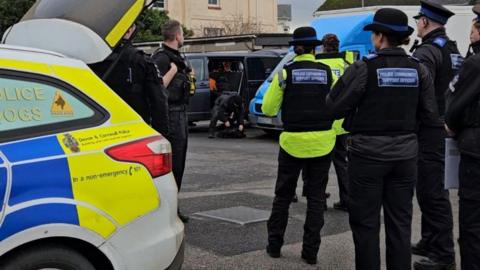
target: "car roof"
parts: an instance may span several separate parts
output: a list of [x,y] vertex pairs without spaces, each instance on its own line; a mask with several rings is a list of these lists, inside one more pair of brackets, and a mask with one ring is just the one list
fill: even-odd
[[195,53],[186,53],[185,55],[188,57],[202,57],[223,58],[227,58],[248,57],[281,57],[282,53],[278,51],[274,50],[270,51],[266,50],[259,50],[261,51],[249,52],[245,51],[235,52],[230,51],[222,52],[217,52]]
[[[55,65],[64,66],[82,69],[88,69],[88,66],[82,61],[70,58],[58,53],[49,51],[32,48],[18,46],[6,45],[0,45],[0,60],[7,60],[22,61],[50,65]],[[1,68],[10,68],[2,64]]]

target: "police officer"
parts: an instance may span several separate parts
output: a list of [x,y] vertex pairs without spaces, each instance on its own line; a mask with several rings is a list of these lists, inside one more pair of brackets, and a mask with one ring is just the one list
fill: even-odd
[[215,131],[218,121],[222,121],[227,129],[231,128],[235,128],[238,130],[239,134],[243,134],[244,126],[244,113],[245,115],[242,99],[240,95],[231,93],[233,94],[223,94],[216,100],[215,105],[212,111],[212,116],[209,127],[209,138],[215,138]]
[[294,46],[296,56],[293,61],[285,65],[284,69],[274,76],[273,80],[265,95],[262,110],[266,115],[275,116],[281,108],[284,131],[280,137],[280,151],[278,161],[278,173],[272,210],[267,226],[268,230],[268,240],[267,253],[275,259],[281,256],[281,248],[284,242],[283,238],[287,224],[289,206],[295,194],[297,181],[302,168],[307,168],[309,181],[306,182],[307,211],[304,229],[303,246],[301,257],[309,264],[316,264],[320,241],[320,231],[324,224],[323,213],[323,208],[325,189],[331,159],[330,154],[334,146],[336,134],[332,128],[333,120],[325,107],[325,98],[331,87],[333,79],[330,67],[315,61],[315,47],[321,43],[317,38],[315,29],[310,27],[302,27],[294,30],[293,41],[289,44]]
[[421,1],[421,9],[418,15],[414,17],[416,19],[418,36],[422,38],[422,44],[415,49],[414,56],[422,61],[428,68],[434,81],[436,99],[440,117],[434,125],[421,125],[419,135],[419,144],[418,177],[416,190],[418,202],[422,213],[422,239],[416,244],[412,245],[412,253],[429,257],[415,263],[415,269],[453,269],[455,262],[453,235],[453,222],[452,211],[448,192],[444,187],[444,151],[446,134],[444,127],[445,100],[444,96],[450,82],[457,73],[463,61],[456,44],[447,37],[444,25],[454,13],[440,5],[426,1]]
[[136,26],[132,25],[124,36],[122,44],[105,61],[90,66],[99,77],[103,77],[108,70],[118,57],[120,58],[108,77],[106,79],[106,83],[128,104],[141,116],[146,123],[151,124],[153,128],[163,135],[168,135],[168,111],[167,94],[163,84],[162,79],[155,64],[148,60],[143,52],[133,47],[130,40],[136,30]]
[[[333,205],[334,209],[345,211],[347,211],[348,191],[347,159],[347,152],[346,143],[348,135],[341,126],[342,121],[337,121],[334,126],[337,133],[336,144],[333,152],[332,159],[334,165],[338,183],[340,200]],[[335,34],[326,34],[322,39],[323,51],[321,54],[317,54],[316,59],[330,67],[337,77],[341,77],[344,73],[347,67],[353,63],[353,56],[351,52],[339,52],[340,42]]]
[[400,46],[408,43],[409,37],[414,31],[408,24],[408,16],[398,9],[384,8],[377,11],[372,24],[367,25],[363,30],[372,32],[372,41],[377,52],[351,65],[337,83],[327,98],[327,105],[337,120],[345,117],[344,128],[350,132],[348,173],[349,181],[349,205],[350,223],[354,238],[357,270],[380,270],[380,262],[379,234],[380,228],[380,213],[383,205],[387,248],[386,262],[388,270],[400,270],[411,269],[411,253],[410,248],[413,192],[416,178],[418,144],[415,132],[419,119],[429,122],[437,121],[438,116],[434,96],[432,79],[427,69],[415,59],[408,56]]
[[[480,28],[478,27],[478,23],[479,22],[475,23],[476,17],[473,24],[472,25],[470,37],[471,45],[470,43],[469,49],[467,53],[467,58],[470,56],[480,53]],[[480,5],[477,5],[473,8],[475,13],[480,11]]]
[[[450,88],[449,94],[448,105],[445,117],[447,129],[451,135],[456,137],[461,155],[459,171],[459,195],[460,201],[459,205],[460,239],[459,239],[461,258],[461,270],[480,270],[480,264],[480,155],[480,54],[476,54],[468,57],[461,69],[458,78],[453,81]],[[472,26],[472,32],[478,32],[470,36],[473,44],[480,42],[480,35],[477,34],[480,30],[480,6],[476,6],[474,10],[477,16]]]
[[[152,58],[158,67],[163,77],[164,83],[168,93],[169,117],[169,133],[167,137],[171,144],[172,150],[173,173],[180,192],[185,167],[188,139],[188,124],[186,111],[189,100],[190,83],[188,75],[190,71],[185,60],[180,54],[179,49],[183,46],[184,40],[183,32],[180,22],[173,20],[169,20],[162,28],[162,32],[164,39],[163,47],[154,53]],[[188,217],[179,212],[179,216],[184,222],[188,222]],[[173,72],[173,76],[168,75]]]

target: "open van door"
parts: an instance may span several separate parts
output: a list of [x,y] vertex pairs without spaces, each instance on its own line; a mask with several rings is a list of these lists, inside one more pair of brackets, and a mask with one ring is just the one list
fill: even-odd
[[141,13],[147,4],[146,0],[38,0],[20,21],[6,31],[2,43],[13,45],[36,48],[60,53],[83,61],[88,64],[100,62],[106,59],[120,42],[122,38]]

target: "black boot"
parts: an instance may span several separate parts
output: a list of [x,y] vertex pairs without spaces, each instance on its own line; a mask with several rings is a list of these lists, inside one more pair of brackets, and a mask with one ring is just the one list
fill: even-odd
[[345,203],[343,202],[336,202],[338,203],[334,203],[333,207],[334,209],[343,211],[348,212],[348,209]]
[[281,257],[281,253],[280,248],[273,248],[269,245],[267,245],[266,250],[267,254],[272,258],[279,258]]
[[303,261],[310,265],[316,265],[318,261],[317,262],[317,257],[315,256],[310,256],[306,254],[303,252],[302,251],[301,257]]
[[453,270],[457,269],[455,263],[451,263],[449,264],[438,262],[432,259],[426,258],[414,263],[414,269],[417,270]]
[[414,244],[412,244],[411,249],[412,254],[419,256],[427,257],[428,253],[428,251],[426,247],[426,243],[424,241],[420,240],[418,243]]

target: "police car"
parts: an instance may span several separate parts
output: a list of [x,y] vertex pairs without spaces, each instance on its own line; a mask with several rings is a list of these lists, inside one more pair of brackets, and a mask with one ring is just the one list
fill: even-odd
[[[4,43],[30,46],[0,45],[0,201],[0,269],[66,269],[71,270],[116,269],[180,269],[183,261],[184,239],[184,226],[177,216],[177,188],[171,170],[171,148],[169,142],[149,126],[90,70],[75,44],[70,52],[47,36],[78,28],[75,33],[93,35],[91,29],[71,21],[63,23],[55,18],[42,18],[40,23],[34,24],[31,17],[10,29],[11,35],[4,37]],[[119,33],[126,31],[143,7],[143,1],[122,1],[123,14],[129,14],[130,23],[122,13],[118,16],[104,7],[110,18],[118,18],[114,28]],[[35,33],[40,33],[53,44],[71,56],[35,48]],[[122,36],[105,33],[111,37],[106,39],[104,48],[111,49]],[[50,21],[57,32],[48,33],[43,27]],[[98,1],[86,0],[81,3],[102,6]],[[49,5],[41,6],[42,1],[36,2],[44,9],[31,14],[42,14]],[[106,50],[84,55],[90,57],[108,52]],[[78,4],[78,1],[59,1],[66,5]],[[99,1],[108,6],[117,1]],[[31,30],[32,36],[21,35]],[[60,6],[64,12],[72,9]],[[48,47],[47,41],[38,45]],[[120,31],[118,23],[123,25]]]

